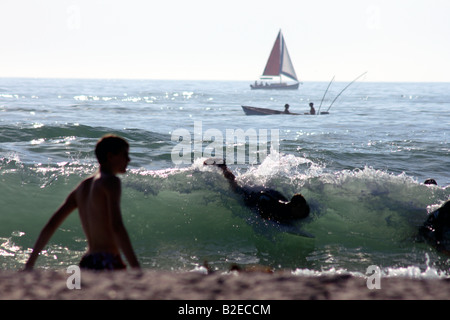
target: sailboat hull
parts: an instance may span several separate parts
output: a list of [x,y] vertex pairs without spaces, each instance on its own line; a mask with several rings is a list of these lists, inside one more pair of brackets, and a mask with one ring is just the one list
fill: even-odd
[[251,84],[250,86],[252,90],[260,89],[265,90],[297,90],[299,87],[299,83],[292,84],[280,83],[272,83],[270,84]]

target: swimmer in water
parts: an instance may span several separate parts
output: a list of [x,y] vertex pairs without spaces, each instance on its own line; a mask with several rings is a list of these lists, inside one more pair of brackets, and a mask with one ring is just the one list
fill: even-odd
[[204,161],[204,165],[213,165],[220,169],[225,177],[228,181],[232,190],[243,198],[244,204],[253,210],[257,211],[262,218],[269,220],[275,221],[281,224],[291,224],[301,219],[307,218],[311,210],[304,197],[300,194],[295,194],[290,201],[278,191],[261,186],[250,187],[246,186],[242,187],[238,185],[235,179],[235,175],[230,171],[222,159],[211,158]]

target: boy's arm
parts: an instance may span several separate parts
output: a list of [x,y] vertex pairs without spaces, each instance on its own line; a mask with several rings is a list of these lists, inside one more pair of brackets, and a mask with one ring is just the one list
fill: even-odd
[[56,230],[73,210],[77,208],[76,198],[75,195],[75,191],[73,191],[67,198],[61,206],[53,215],[42,230],[35,244],[32,252],[25,266],[25,270],[31,270],[33,267],[37,259],[39,254],[43,249],[50,239]]
[[235,175],[230,171],[226,165],[224,160],[220,158],[210,158],[206,160],[205,160],[203,164],[206,165],[213,165],[222,170],[223,176],[228,180],[233,191],[237,192],[238,185],[235,180]]
[[218,165],[218,167],[222,170],[224,177],[228,180],[233,191],[237,191],[236,190],[238,186],[237,183],[235,179],[235,175],[230,171],[226,165]]
[[108,185],[108,207],[110,211],[111,219],[112,224],[117,244],[125,256],[131,267],[136,268],[140,268],[139,263],[132,247],[132,245],[127,232],[123,223],[120,206],[121,188],[120,180],[116,177],[113,182]]

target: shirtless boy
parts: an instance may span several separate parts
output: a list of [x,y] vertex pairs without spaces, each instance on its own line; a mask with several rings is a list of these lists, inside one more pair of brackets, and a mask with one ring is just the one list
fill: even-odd
[[132,268],[139,268],[140,266],[133,249],[127,232],[122,220],[120,205],[121,187],[121,181],[116,175],[125,172],[130,159],[128,154],[130,145],[123,139],[113,135],[107,135],[98,141],[95,151],[100,167],[97,173],[81,182],[69,195],[63,204],[52,216],[41,232],[35,244],[33,251],[26,264],[25,270],[32,270],[39,254],[56,230],[68,216],[72,212],[77,209],[88,244],[88,248],[80,263],[81,268],[97,270],[110,270],[125,269],[126,267],[120,256],[121,251]]

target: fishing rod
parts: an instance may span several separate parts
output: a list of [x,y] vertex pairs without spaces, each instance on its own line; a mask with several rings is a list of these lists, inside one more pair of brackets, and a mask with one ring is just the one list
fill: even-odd
[[340,95],[352,84],[360,78],[367,73],[367,71],[365,72],[364,73],[360,75],[347,85],[336,97],[330,105],[327,111],[328,112],[331,107]]
[[317,114],[318,115],[320,114],[320,110],[321,106],[326,94],[329,89],[329,88],[331,85],[331,84],[334,80],[335,76],[334,75],[328,86],[324,94],[319,107]]

